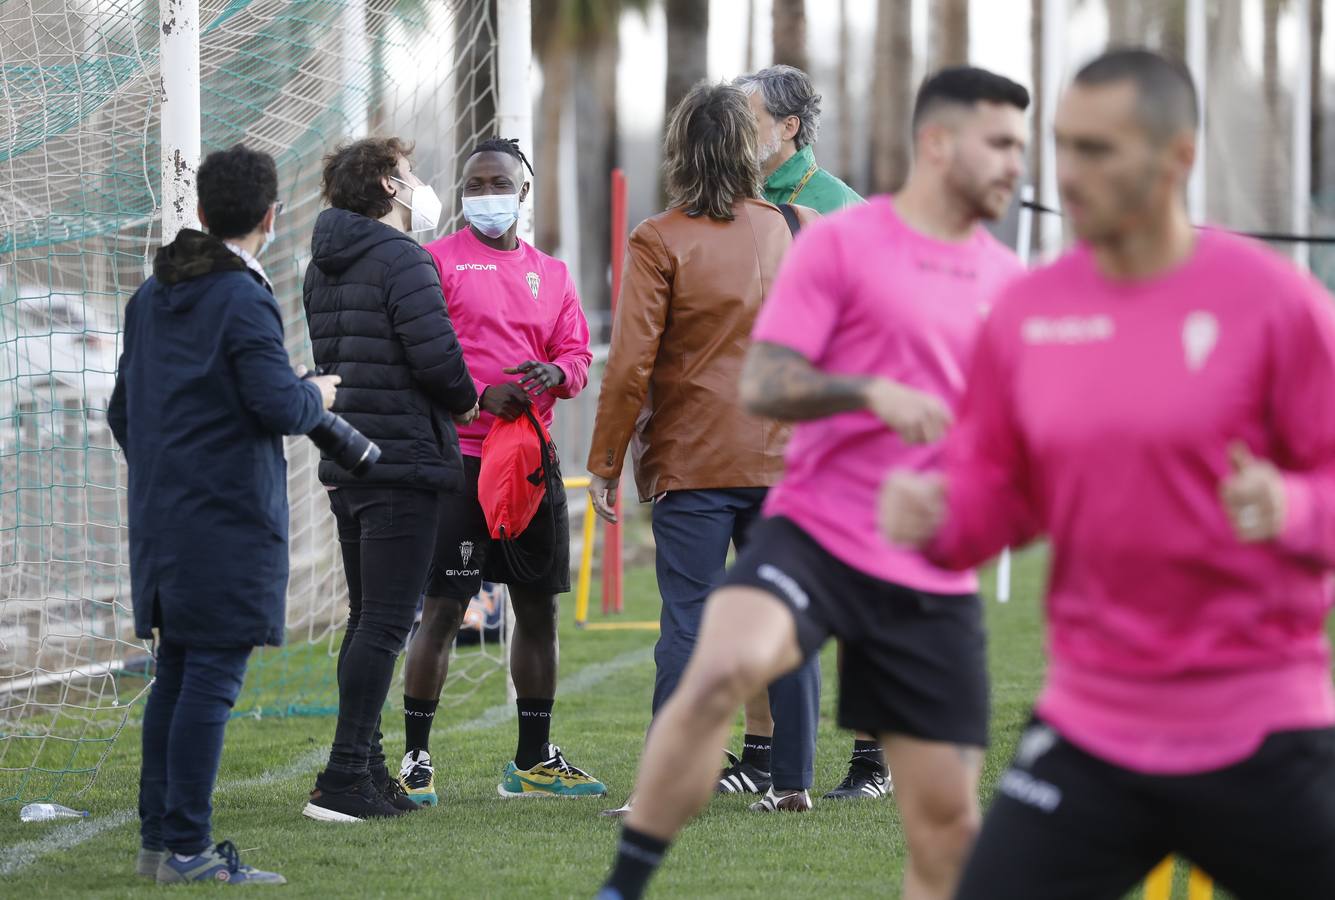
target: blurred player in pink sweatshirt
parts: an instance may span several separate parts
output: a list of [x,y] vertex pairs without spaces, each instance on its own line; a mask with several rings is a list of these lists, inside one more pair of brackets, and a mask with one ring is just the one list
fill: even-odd
[[1185,68],[1144,50],[1110,52],[1082,69],[1059,105],[1055,125],[1062,203],[1081,243],[1057,262],[1009,286],[995,308],[979,342],[958,424],[948,442],[944,477],[897,471],[882,493],[881,521],[889,536],[947,567],[964,568],[1046,533],[1054,553],[1046,606],[1051,659],[1034,718],[1003,778],[958,895],[962,898],[1120,898],[1168,853],[1185,855],[1240,898],[1335,897],[1335,704],[1324,625],[1331,602],[1329,573],[1335,558],[1335,324],[1330,297],[1315,281],[1260,245],[1216,231],[1192,229],[1183,195],[1196,153],[1197,98]]

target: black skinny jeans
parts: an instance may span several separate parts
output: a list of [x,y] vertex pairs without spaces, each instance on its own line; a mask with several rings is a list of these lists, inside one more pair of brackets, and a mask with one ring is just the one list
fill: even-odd
[[336,517],[350,600],[348,624],[338,657],[339,714],[323,787],[340,787],[385,765],[379,726],[398,655],[405,645],[432,559],[435,540],[438,497],[434,491],[389,486],[341,487],[330,492],[331,506]]

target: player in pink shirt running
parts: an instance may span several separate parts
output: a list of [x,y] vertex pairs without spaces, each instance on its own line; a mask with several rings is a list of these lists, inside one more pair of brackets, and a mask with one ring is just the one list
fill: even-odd
[[1329,294],[1287,261],[1243,238],[1191,228],[1183,197],[1196,152],[1197,99],[1186,68],[1147,51],[1123,50],[1099,58],[1080,71],[1056,111],[1057,162],[1063,205],[1082,243],[1055,263],[1010,286],[980,338],[959,420],[947,448],[944,478],[897,472],[884,489],[882,517],[887,533],[944,566],[967,567],[1045,532],[1052,538],[1052,563],[1046,608],[1051,659],[1035,716],[1005,774],[957,896],[967,899],[1120,898],[1169,852],[1186,856],[1239,898],[1334,897],[1335,882],[1335,701],[1324,625],[1331,602],[1329,570],[1335,561],[1335,322]]
[[[987,737],[987,682],[981,609],[973,575],[943,570],[881,538],[875,522],[876,493],[890,468],[935,469],[939,440],[964,389],[967,363],[992,295],[1021,272],[1018,259],[979,225],[1005,213],[1023,168],[1028,92],[1010,80],[976,68],[942,70],[922,85],[914,109],[915,166],[903,190],[815,222],[798,236],[760,313],[741,386],[742,401],[754,414],[798,422],[787,451],[785,475],[767,498],[766,515],[707,606],[697,646],[677,690],[654,721],[614,869],[600,897],[637,899],[670,841],[712,794],[717,753],[742,702],[813,656],[832,635],[844,640],[839,724],[880,736],[896,787],[911,853],[903,892],[909,900],[950,896],[979,823],[976,782]],[[770,792],[766,800],[783,810],[790,799]]]
[[509,655],[517,696],[518,740],[514,759],[507,764],[497,792],[502,796],[602,796],[607,790],[598,780],[567,762],[560,748],[549,743],[558,662],[557,596],[570,590],[569,533],[566,497],[559,469],[551,474],[544,500],[527,528],[507,547],[491,538],[478,496],[483,441],[497,420],[514,420],[530,410],[548,426],[556,400],[575,397],[585,386],[590,363],[589,330],[566,265],[517,238],[518,214],[530,186],[524,176],[527,161],[514,142],[493,138],[476,146],[462,171],[462,207],[467,227],[425,245],[440,270],[444,299],[477,390],[482,415],[459,432],[465,477],[465,493],[441,496],[434,557],[423,604],[422,622],[408,649],[404,685],[406,749],[400,776],[410,798],[421,804],[437,803],[428,739],[454,641],[468,603],[486,581],[507,584],[516,622]]

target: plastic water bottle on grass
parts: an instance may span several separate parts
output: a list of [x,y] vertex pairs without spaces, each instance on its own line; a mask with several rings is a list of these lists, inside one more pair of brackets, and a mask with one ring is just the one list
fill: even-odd
[[24,806],[20,811],[20,821],[25,822],[38,822],[72,818],[82,818],[90,816],[88,812],[71,809],[60,804],[48,803],[31,803]]

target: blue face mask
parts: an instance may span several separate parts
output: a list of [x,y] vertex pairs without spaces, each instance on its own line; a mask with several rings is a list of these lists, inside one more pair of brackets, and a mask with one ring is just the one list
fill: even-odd
[[515,194],[462,197],[462,211],[466,220],[480,232],[490,238],[498,238],[505,234],[516,222],[519,214],[519,194]]

